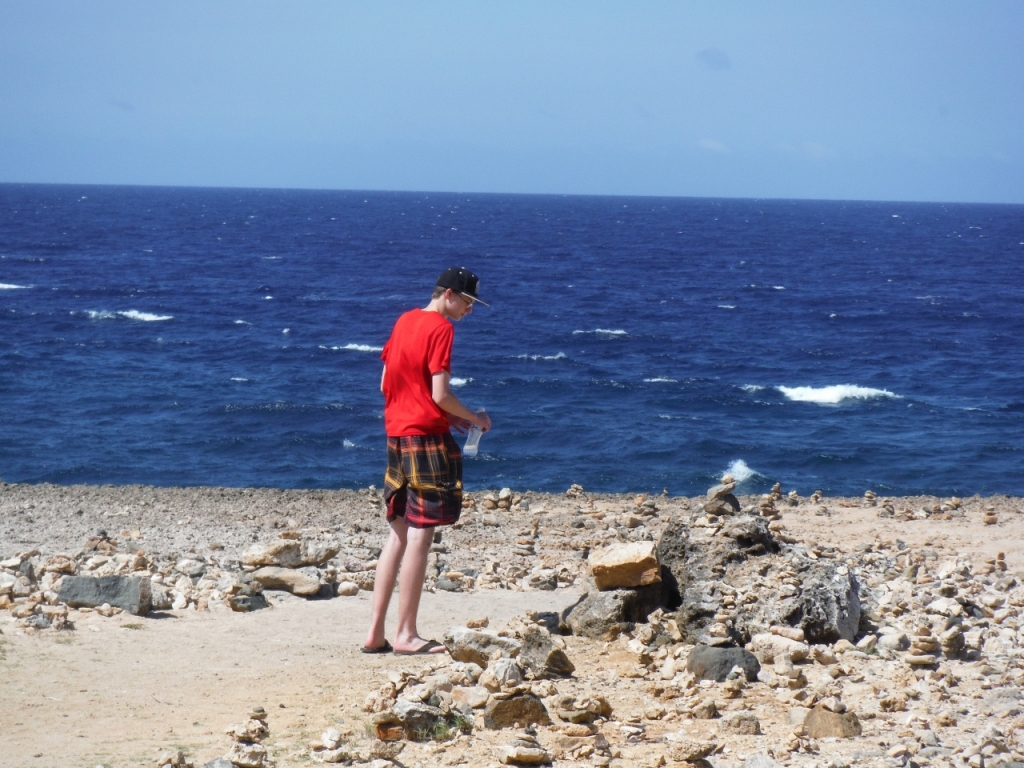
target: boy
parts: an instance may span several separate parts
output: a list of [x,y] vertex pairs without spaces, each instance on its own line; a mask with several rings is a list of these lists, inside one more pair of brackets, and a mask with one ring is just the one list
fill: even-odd
[[[385,480],[385,499],[391,532],[377,562],[371,624],[363,649],[364,653],[432,654],[447,651],[441,643],[418,636],[417,615],[434,528],[455,523],[462,512],[462,452],[450,433],[450,426],[461,432],[474,424],[486,432],[492,426],[486,413],[475,413],[464,406],[450,389],[450,356],[455,322],[470,314],[478,298],[479,279],[472,273],[456,266],[441,273],[427,308],[407,311],[397,321],[381,356],[385,364],[380,387],[385,397],[385,422],[388,444],[388,464]],[[398,623],[393,646],[386,640],[383,626],[400,567]]]

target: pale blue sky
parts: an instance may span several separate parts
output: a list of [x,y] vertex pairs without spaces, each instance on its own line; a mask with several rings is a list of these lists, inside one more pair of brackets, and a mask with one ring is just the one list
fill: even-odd
[[0,181],[461,191],[1006,202],[1024,203],[1024,2],[554,2],[218,2],[0,1]]

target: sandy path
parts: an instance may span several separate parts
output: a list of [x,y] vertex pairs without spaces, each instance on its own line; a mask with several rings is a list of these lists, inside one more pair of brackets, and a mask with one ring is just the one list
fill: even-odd
[[[5,623],[0,638],[0,764],[5,768],[41,768],[51,766],[123,766],[149,764],[163,750],[180,747],[199,765],[225,752],[230,743],[222,731],[228,723],[241,721],[250,708],[259,704],[268,710],[271,735],[266,745],[280,764],[294,763],[292,756],[330,725],[346,724],[362,734],[362,699],[381,683],[383,670],[422,669],[424,658],[363,655],[358,650],[369,619],[370,595],[362,592],[357,597],[314,602],[287,596],[272,609],[247,614],[187,612],[149,620],[123,615],[111,619],[85,614],[78,619],[76,633],[21,634]],[[463,594],[424,594],[419,628],[428,637],[440,637],[449,626],[487,615],[496,626],[527,610],[560,610],[575,600],[575,593],[564,590],[555,593],[495,591]]]

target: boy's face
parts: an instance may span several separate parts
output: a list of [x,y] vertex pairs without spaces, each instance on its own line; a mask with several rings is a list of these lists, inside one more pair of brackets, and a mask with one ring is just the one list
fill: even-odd
[[446,292],[446,307],[449,317],[457,321],[461,319],[472,312],[473,300],[467,298],[461,294],[449,288]]

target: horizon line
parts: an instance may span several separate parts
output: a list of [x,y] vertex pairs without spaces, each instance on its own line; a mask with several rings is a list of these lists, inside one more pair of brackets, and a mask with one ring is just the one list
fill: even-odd
[[206,184],[166,184],[78,182],[0,181],[0,186],[139,188],[144,189],[218,190],[284,192],[334,192],[368,194],[478,195],[487,196],[555,197],[562,198],[586,197],[591,198],[755,201],[786,202],[874,203],[883,204],[1011,206],[1024,206],[1024,202],[1009,202],[938,200],[882,199],[831,197],[818,198],[810,197],[783,197],[711,195],[685,195],[563,192],[525,192],[477,191],[430,189],[378,189],[370,188],[263,186],[241,186]]

